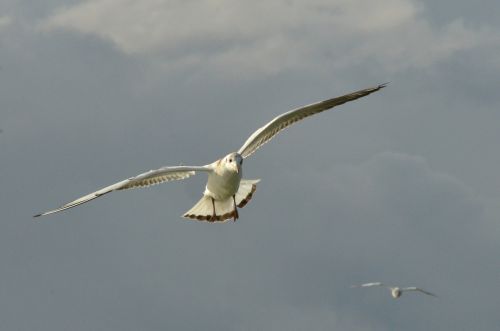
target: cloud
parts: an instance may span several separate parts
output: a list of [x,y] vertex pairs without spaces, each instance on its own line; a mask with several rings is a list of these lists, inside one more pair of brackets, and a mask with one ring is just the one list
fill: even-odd
[[[302,330],[493,330],[498,328],[500,243],[499,111],[497,52],[483,46],[491,34],[487,26],[499,27],[496,16],[500,1],[484,7],[467,1],[424,2],[398,0],[393,2],[285,1],[174,1],[112,2],[106,13],[98,2],[85,0],[35,2],[3,0],[0,13],[6,25],[0,30],[1,68],[0,93],[2,101],[0,142],[2,175],[0,250],[3,286],[0,302],[2,329],[10,330]],[[245,178],[263,178],[251,203],[241,211],[242,218],[234,224],[215,225],[186,222],[179,216],[199,199],[207,180],[205,175],[148,189],[117,193],[39,222],[33,222],[32,214],[130,176],[165,165],[205,164],[239,146],[251,132],[285,110],[373,83],[380,78],[393,82],[383,92],[299,123],[276,138],[245,163]],[[416,295],[394,300],[382,289],[352,290],[350,284],[375,280],[425,287],[441,296],[438,300]],[[93,3],[97,14],[88,13],[87,32],[72,26],[84,23],[81,16],[33,33],[34,19],[48,21]],[[209,70],[227,75],[262,75],[266,81],[223,82]],[[134,36],[131,31],[140,26],[151,30]],[[210,10],[215,2],[224,6],[221,10]],[[149,9],[157,14],[145,19]],[[173,12],[166,22],[167,9]]]
[[[407,301],[401,301],[407,311],[419,311],[418,316],[406,316],[401,318],[416,329],[424,329],[426,321],[422,321],[422,316],[430,316],[439,329],[451,328],[450,321],[454,324],[472,325],[476,321],[466,314],[471,311],[486,318],[487,313],[470,304],[470,298],[484,302],[486,307],[495,306],[496,299],[488,294],[498,274],[491,266],[497,263],[498,235],[495,212],[490,210],[484,199],[455,177],[431,168],[424,158],[401,153],[385,152],[357,165],[334,166],[323,171],[310,170],[306,175],[293,171],[280,174],[276,182],[283,183],[268,195],[273,197],[288,191],[286,202],[276,201],[278,211],[292,207],[296,215],[287,219],[286,227],[280,226],[282,233],[281,250],[273,256],[276,260],[280,259],[281,267],[277,272],[285,302],[303,307],[323,309],[329,306],[340,316],[345,314],[362,317],[381,309],[394,309],[393,303],[385,291],[352,291],[348,285],[359,282],[380,281],[399,284],[414,284],[437,291],[446,303],[453,302],[453,309],[448,310],[425,298],[415,297]],[[372,326],[390,323],[382,314],[374,314]],[[261,248],[267,252],[275,251],[277,247],[270,246]],[[442,316],[433,313],[437,308]],[[475,286],[469,286],[473,278]],[[363,302],[372,305],[363,307]]]
[[[459,237],[466,233],[472,236],[484,236],[483,230],[489,227],[485,212],[484,200],[459,180],[447,174],[432,170],[422,157],[390,152],[384,152],[356,166],[351,165],[318,171],[309,171],[306,177],[292,170],[280,176],[279,181],[301,188],[300,192],[293,194],[289,203],[300,208],[305,202],[304,210],[315,210],[316,217],[321,220],[309,221],[318,224],[305,231],[325,230],[340,223],[344,225],[344,230],[352,233],[348,235],[342,234],[337,239],[340,244],[346,239],[371,237],[365,241],[374,247],[374,240],[378,249],[366,251],[363,244],[350,254],[360,254],[359,258],[369,256],[373,252],[372,258],[379,259],[382,251],[389,254],[398,243],[403,247],[408,243],[421,241],[429,244],[416,254],[427,254],[432,255],[433,245],[441,246],[441,239]],[[325,199],[312,201],[307,196],[321,195]],[[364,229],[364,233],[356,233],[360,228]],[[416,253],[409,250],[408,255]],[[389,241],[394,246],[386,245]],[[318,233],[312,237],[323,235]]]
[[367,61],[379,63],[392,70],[428,66],[460,50],[469,49],[492,40],[493,34],[485,28],[471,29],[460,19],[453,20],[440,26],[433,26],[423,17],[424,5],[407,0],[386,0],[373,3],[360,0],[349,1],[343,0],[328,1],[324,0],[300,1],[286,0],[272,1],[235,2],[230,0],[154,1],[141,2],[126,0],[91,0],[74,6],[60,8],[40,24],[40,30],[47,31],[65,29],[96,36],[110,42],[126,54],[156,58],[167,68],[211,68],[224,74],[271,74],[294,68],[304,68],[345,67]]
[[6,28],[12,24],[13,20],[11,17],[7,16],[0,16],[0,31],[1,31],[5,28]]

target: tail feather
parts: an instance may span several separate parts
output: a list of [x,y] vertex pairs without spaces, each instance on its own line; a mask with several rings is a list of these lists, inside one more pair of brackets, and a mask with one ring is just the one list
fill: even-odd
[[236,203],[239,208],[241,208],[245,206],[251,199],[256,189],[256,184],[261,180],[259,179],[255,180],[241,180],[240,185],[238,191],[235,196]]
[[[183,217],[201,221],[207,221],[212,222],[216,221],[223,222],[237,217],[234,206],[233,198],[231,197],[225,200],[215,200],[213,206],[212,202],[212,198],[208,196],[203,196],[192,208],[183,215]],[[242,208],[251,200],[252,196],[256,189],[256,184],[261,180],[241,180],[239,189],[235,196],[236,203],[237,207]],[[215,204],[215,219],[213,216],[214,212],[213,207]]]

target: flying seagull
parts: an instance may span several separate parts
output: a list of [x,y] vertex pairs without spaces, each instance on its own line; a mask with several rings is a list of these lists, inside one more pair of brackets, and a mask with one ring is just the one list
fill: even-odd
[[391,292],[392,297],[395,299],[399,298],[402,294],[403,292],[408,291],[417,291],[425,294],[430,296],[437,297],[435,294],[429,292],[419,288],[415,287],[406,287],[402,288],[394,286],[387,286],[380,282],[373,282],[371,283],[367,283],[359,285],[354,285],[351,287],[367,287],[382,286],[388,288]]
[[146,187],[160,183],[188,178],[198,172],[204,172],[208,174],[208,180],[202,198],[187,212],[182,216],[191,219],[212,222],[232,219],[236,221],[239,217],[237,208],[242,208],[249,202],[256,189],[256,185],[260,180],[252,180],[242,179],[242,165],[243,161],[282,130],[305,118],[332,108],[368,95],[384,88],[387,84],[383,84],[357,91],[338,97],[322,101],[289,111],[278,116],[265,125],[254,132],[245,142],[237,152],[233,152],[214,162],[203,166],[184,166],[164,167],[146,172],[103,188],[72,201],[58,208],[35,215],[35,217],[56,213],[82,204],[111,192],[133,188]]

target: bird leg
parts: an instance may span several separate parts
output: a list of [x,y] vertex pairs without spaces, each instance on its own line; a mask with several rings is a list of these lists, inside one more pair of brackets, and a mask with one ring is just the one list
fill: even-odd
[[215,203],[214,199],[212,196],[211,199],[213,208],[213,212],[212,216],[209,220],[209,222],[215,222],[216,218]]
[[234,223],[239,217],[238,211],[237,209],[237,205],[235,199],[235,195],[233,195],[234,208],[234,212],[233,221]]

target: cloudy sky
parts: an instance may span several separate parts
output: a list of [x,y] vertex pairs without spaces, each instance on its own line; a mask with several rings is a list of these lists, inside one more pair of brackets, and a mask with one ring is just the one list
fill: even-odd
[[[500,178],[498,174],[500,130],[500,43],[499,2],[388,0],[278,0],[274,1],[186,0],[70,0],[30,1],[0,0],[0,210],[0,330],[287,330],[494,330],[500,325]],[[186,221],[179,217],[199,199],[206,180],[205,175],[148,189],[115,193],[72,210],[37,220],[30,216],[127,177],[164,165],[206,164],[238,148],[253,131],[277,115],[292,108],[384,82],[391,82],[385,90],[294,125],[244,162],[245,178],[262,178],[253,200],[241,212],[237,223],[211,224]],[[439,300],[416,294],[393,301],[384,289],[350,289],[351,284],[373,281],[419,286],[439,294]]]

